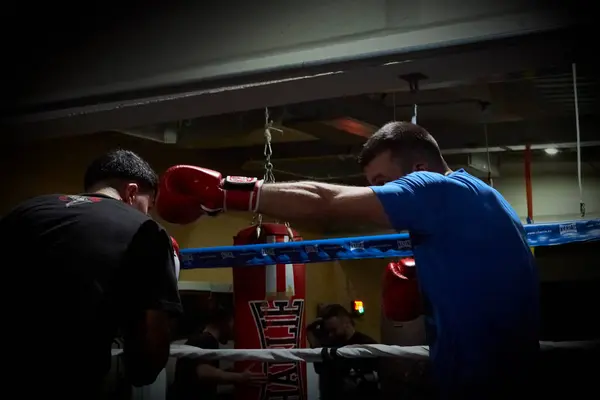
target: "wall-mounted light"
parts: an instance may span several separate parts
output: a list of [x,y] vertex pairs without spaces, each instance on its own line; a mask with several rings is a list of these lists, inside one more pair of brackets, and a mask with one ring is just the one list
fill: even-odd
[[551,147],[553,148],[546,148],[544,149],[545,153],[551,156],[558,154],[559,150],[557,148]]
[[365,314],[364,302],[362,300],[353,300],[351,304],[351,309],[352,313],[355,317],[359,317]]

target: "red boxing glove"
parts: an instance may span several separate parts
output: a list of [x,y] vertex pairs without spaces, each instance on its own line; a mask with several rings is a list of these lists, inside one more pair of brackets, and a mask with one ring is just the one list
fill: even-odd
[[179,245],[173,237],[171,237],[171,240],[174,252],[175,275],[177,279],[178,280],[180,269],[180,262],[181,258]]
[[416,271],[414,259],[410,258],[405,258],[396,263],[389,263],[384,273],[382,295],[382,303],[383,313],[386,318],[393,321],[404,322],[416,319],[422,314],[422,306],[418,283],[416,276]]
[[260,188],[264,182],[255,178],[230,176],[223,178],[219,172],[199,167],[184,165],[170,167],[162,176],[156,201],[156,208],[159,216],[168,222],[178,224],[187,224],[195,221],[205,213],[215,215],[228,209],[247,211],[255,212],[258,207]]

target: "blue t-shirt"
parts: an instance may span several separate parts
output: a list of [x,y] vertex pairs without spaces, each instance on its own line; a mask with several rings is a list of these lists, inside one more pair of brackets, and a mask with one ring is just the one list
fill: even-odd
[[409,230],[421,289],[425,301],[428,339],[434,374],[439,384],[446,387],[484,383],[527,372],[537,355],[539,318],[539,283],[534,258],[527,243],[525,231],[516,213],[499,192],[460,169],[446,176],[438,173],[416,172],[382,186],[372,187],[384,208],[393,227],[398,231]]

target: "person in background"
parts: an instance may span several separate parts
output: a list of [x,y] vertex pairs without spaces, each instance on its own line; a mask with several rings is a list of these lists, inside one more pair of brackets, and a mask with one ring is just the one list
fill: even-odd
[[[221,369],[218,360],[206,361],[199,359],[178,359],[176,364],[175,379],[172,388],[171,398],[175,400],[209,400],[218,398],[218,385],[225,385],[229,384],[238,385],[245,385],[261,384],[266,382],[266,376],[247,371],[241,372],[234,372]],[[218,307],[209,317],[207,325],[202,332],[190,336],[185,344],[203,349],[219,349],[220,344],[225,345],[232,339],[233,333],[234,316],[231,311]]]
[[18,397],[42,398],[49,397],[94,399],[102,396],[104,378],[111,366],[111,344],[120,331],[124,337],[124,360],[127,381],[135,386],[152,384],[169,359],[171,319],[182,312],[175,273],[173,247],[167,232],[148,215],[157,191],[158,177],[148,163],[135,153],[127,150],[115,150],[93,161],[86,170],[83,185],[84,194],[47,194],[24,201],[0,220],[1,254],[18,256],[19,262],[5,269],[5,282],[13,286],[27,280],[27,290],[3,290],[4,304],[13,304],[5,309],[5,318],[15,326],[10,339],[30,345],[11,347],[3,353],[5,363],[11,367],[4,377],[20,393]]
[[[377,375],[378,363],[377,359],[338,359],[340,358],[319,363],[314,363],[315,372],[319,375],[319,388],[321,399],[325,400],[342,398],[349,399],[378,399],[379,393]],[[351,314],[341,304],[332,304],[322,308],[319,318],[307,326],[307,340],[312,348],[325,347],[332,347],[337,348],[352,345],[377,344],[376,340],[356,330]]]

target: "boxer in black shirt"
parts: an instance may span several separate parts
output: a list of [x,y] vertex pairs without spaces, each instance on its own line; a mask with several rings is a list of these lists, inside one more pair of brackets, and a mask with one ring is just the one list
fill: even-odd
[[[74,195],[58,194],[40,196],[24,202],[0,220],[1,247],[4,258],[13,256],[14,260],[3,265],[6,275],[4,280],[5,318],[11,323],[12,331],[4,337],[21,345],[7,348],[3,362],[10,366],[7,379],[23,397],[53,396],[92,399],[99,396],[104,376],[110,368],[112,339],[120,332],[125,337],[124,358],[128,380],[136,387],[152,383],[168,361],[171,318],[182,312],[175,273],[173,249],[170,238],[164,229],[147,215],[153,201],[157,185],[157,175],[146,162],[133,152],[118,150],[109,153],[92,163],[86,172],[84,182],[85,194]],[[27,282],[26,288],[20,289],[20,282]]]

